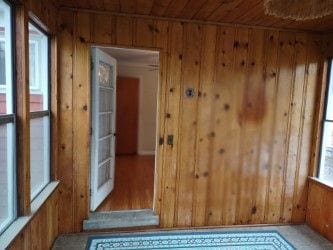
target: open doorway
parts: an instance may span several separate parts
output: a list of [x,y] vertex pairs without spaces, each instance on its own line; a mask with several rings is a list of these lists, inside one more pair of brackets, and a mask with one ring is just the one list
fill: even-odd
[[108,47],[92,47],[92,123],[91,158],[91,190],[90,211],[94,213],[101,213],[117,211],[144,210],[153,209],[154,191],[154,171],[155,165],[157,113],[157,101],[159,74],[159,53],[154,51]]

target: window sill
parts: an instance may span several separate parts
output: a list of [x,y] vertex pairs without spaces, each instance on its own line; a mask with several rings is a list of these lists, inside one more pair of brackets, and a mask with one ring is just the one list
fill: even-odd
[[25,228],[34,217],[42,206],[50,196],[57,188],[59,184],[59,182],[57,181],[53,181],[46,186],[36,198],[32,201],[31,206],[31,213],[29,216],[25,216],[19,217],[0,235],[0,249],[6,249],[23,229]]
[[325,182],[321,180],[316,177],[308,177],[309,181],[319,185],[329,190],[333,191],[333,185],[329,183]]

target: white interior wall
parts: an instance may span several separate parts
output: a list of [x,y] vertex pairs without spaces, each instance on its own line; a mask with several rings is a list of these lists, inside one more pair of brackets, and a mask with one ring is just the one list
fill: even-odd
[[130,65],[132,64],[118,63],[118,76],[123,76],[139,78],[140,79],[139,96],[139,101],[138,142],[138,154],[142,155],[155,154],[156,138],[156,124],[157,102],[158,83],[158,79],[159,71],[157,70],[153,71],[147,67],[139,65]]

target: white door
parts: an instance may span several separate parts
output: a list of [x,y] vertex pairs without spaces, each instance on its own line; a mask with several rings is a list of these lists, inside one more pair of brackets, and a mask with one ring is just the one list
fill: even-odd
[[116,75],[117,69],[116,64],[116,60],[98,48],[92,48],[92,123],[91,158],[91,189],[90,210],[94,211],[113,189],[114,185],[115,157],[115,127],[116,95]]

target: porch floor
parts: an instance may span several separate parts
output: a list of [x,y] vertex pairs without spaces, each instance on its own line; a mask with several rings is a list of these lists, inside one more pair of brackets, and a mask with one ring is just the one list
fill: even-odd
[[[333,244],[323,237],[314,231],[306,225],[286,225],[284,226],[263,226],[242,227],[244,226],[236,227],[232,227],[222,229],[228,231],[248,231],[255,230],[253,231],[264,230],[276,230],[292,244],[296,249],[309,250],[333,250]],[[53,247],[53,250],[61,250],[70,249],[72,250],[85,249],[87,241],[89,235],[111,234],[113,232],[104,232],[102,233],[84,233],[68,235],[62,235],[57,238]]]

